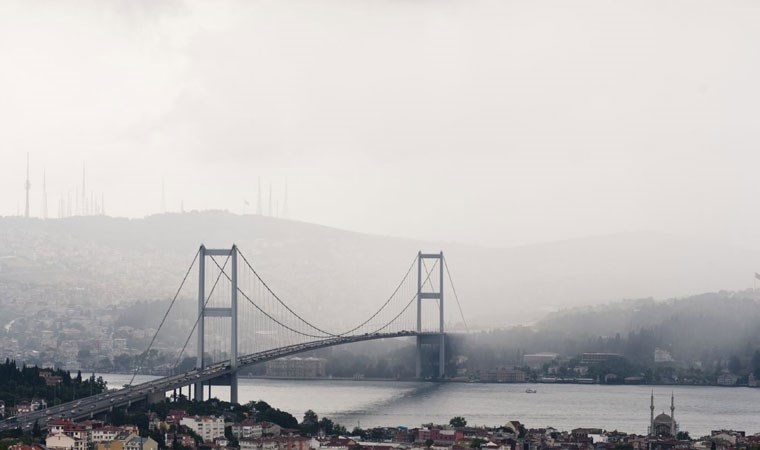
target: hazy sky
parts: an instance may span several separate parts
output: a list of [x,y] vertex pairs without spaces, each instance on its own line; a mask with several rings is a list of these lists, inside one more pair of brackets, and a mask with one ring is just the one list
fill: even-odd
[[32,213],[40,214],[42,169],[46,168],[49,211],[55,217],[60,196],[74,193],[86,162],[89,190],[104,194],[109,215],[139,217],[160,211],[162,178],[169,210],[214,208],[254,212],[259,176],[280,201],[287,176],[292,218],[366,232],[502,246],[632,230],[663,230],[760,248],[760,1],[405,1],[397,0],[189,2],[179,1],[4,1],[0,3],[0,216],[23,210],[25,154],[32,159]]

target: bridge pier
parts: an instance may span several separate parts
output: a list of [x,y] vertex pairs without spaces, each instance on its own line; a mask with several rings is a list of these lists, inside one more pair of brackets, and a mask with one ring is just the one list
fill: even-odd
[[[417,300],[417,333],[418,333],[416,345],[416,378],[422,378],[422,349],[423,337],[418,334],[423,332],[422,327],[422,300],[437,300],[439,309],[439,325],[438,333],[440,334],[439,345],[438,378],[441,379],[445,378],[445,340],[444,317],[444,257],[443,252],[435,254],[425,254],[418,251],[417,266],[418,281]],[[423,280],[423,270],[424,260],[436,260],[439,266],[438,283],[438,291],[427,291],[424,290],[424,286],[429,280],[429,276],[426,274]]]
[[150,404],[156,404],[161,402],[165,400],[166,396],[165,392],[161,391],[157,391],[155,392],[149,393],[147,397],[147,403]]
[[[202,244],[199,253],[198,315],[199,319],[197,328],[198,332],[197,345],[198,353],[196,363],[196,369],[203,369],[205,365],[204,357],[205,347],[205,338],[204,325],[206,317],[230,317],[230,403],[238,403],[238,376],[237,372],[238,360],[238,250],[235,244],[229,249],[208,249]],[[230,307],[206,307],[205,276],[205,260],[207,256],[224,256],[230,258]],[[195,382],[194,387],[194,400],[203,402],[203,382]],[[210,397],[210,384],[209,386],[209,399]]]

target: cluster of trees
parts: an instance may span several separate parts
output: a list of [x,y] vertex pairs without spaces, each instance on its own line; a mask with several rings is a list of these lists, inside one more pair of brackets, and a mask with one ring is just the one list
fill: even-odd
[[331,419],[324,417],[321,420],[314,411],[310,410],[305,412],[302,422],[299,426],[300,433],[307,436],[315,436],[321,434],[331,436],[344,435],[348,432],[345,427],[332,421]]
[[103,392],[106,388],[106,384],[101,377],[92,376],[83,379],[81,371],[73,377],[69,371],[49,369],[44,370],[51,372],[51,376],[60,377],[60,382],[54,386],[48,386],[44,378],[40,375],[42,369],[36,366],[29,366],[23,365],[19,368],[14,360],[6,359],[4,363],[0,364],[0,399],[8,406],[13,406],[23,401],[30,401],[34,399],[44,400],[50,405],[71,401],[75,399]]

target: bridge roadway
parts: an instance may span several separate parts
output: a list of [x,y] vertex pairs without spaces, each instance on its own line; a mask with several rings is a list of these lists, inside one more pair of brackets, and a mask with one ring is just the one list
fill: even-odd
[[[128,407],[137,402],[164,399],[167,392],[200,382],[205,382],[231,374],[229,360],[205,367],[143,383],[102,393],[0,421],[0,432],[16,428],[28,431],[33,429],[33,425],[37,420],[41,429],[47,428],[47,421],[55,419],[65,419],[78,420],[90,418],[96,415],[108,412],[118,407]],[[421,336],[438,336],[439,333],[420,333],[409,331],[367,334],[352,336],[338,336],[264,351],[243,356],[238,358],[238,370],[247,366],[316,349],[357,342],[389,338]]]

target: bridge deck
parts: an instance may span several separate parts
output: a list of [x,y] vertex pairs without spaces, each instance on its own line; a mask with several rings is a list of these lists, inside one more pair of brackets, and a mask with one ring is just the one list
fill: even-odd
[[[127,407],[134,403],[143,401],[152,396],[164,396],[168,392],[200,382],[206,382],[231,373],[229,360],[201,368],[124,388],[113,390],[41,410],[13,417],[0,422],[0,431],[15,429],[30,430],[37,421],[42,429],[46,429],[48,420],[57,419],[80,420],[109,411],[117,407]],[[238,369],[271,360],[317,349],[357,342],[391,338],[425,336],[438,336],[440,333],[419,333],[408,331],[401,331],[392,333],[378,333],[353,336],[338,336],[260,352],[243,356],[238,358]]]

